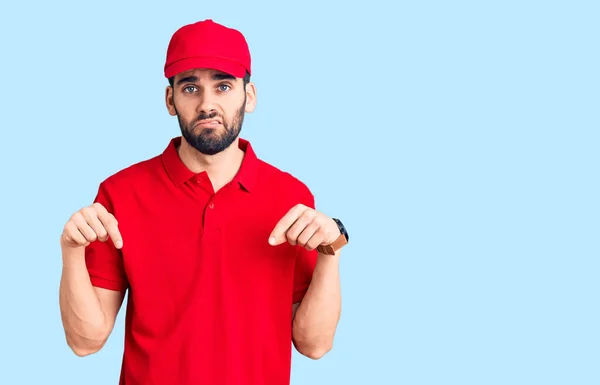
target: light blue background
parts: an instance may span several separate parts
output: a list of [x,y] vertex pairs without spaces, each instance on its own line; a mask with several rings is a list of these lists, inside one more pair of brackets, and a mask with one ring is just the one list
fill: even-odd
[[181,25],[208,18],[241,30],[249,41],[258,93],[258,109],[246,118],[243,133],[263,159],[298,176],[313,189],[319,210],[343,219],[351,234],[351,245],[344,250],[342,263],[343,313],[333,351],[318,362],[294,354],[291,384],[600,384],[600,361],[598,152],[599,138],[599,7],[593,1],[420,1],[396,3],[376,0],[335,6],[326,1],[278,2],[167,2],[153,3],[13,2],[0,5],[2,169],[2,262],[0,266],[0,384],[117,384],[121,361],[124,311],[106,348],[91,357],[77,358],[65,345],[57,297],[61,268],[59,236],[70,214],[91,202],[101,180],[122,168],[160,153],[170,138],[179,134],[177,123],[164,106],[163,60],[170,35]]

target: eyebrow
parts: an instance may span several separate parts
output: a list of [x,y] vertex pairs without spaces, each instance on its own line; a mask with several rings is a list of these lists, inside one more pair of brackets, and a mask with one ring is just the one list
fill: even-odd
[[188,76],[182,78],[177,81],[177,85],[179,85],[183,83],[194,83],[198,82],[198,77],[196,76]]
[[[236,77],[232,75],[224,73],[215,73],[212,77],[213,82],[214,81],[227,80],[231,80],[235,81]],[[177,81],[177,85],[179,85],[185,83],[197,83],[200,79],[196,76],[192,75],[181,78]]]
[[212,77],[213,80],[236,80],[236,77],[229,74],[223,73],[215,73]]

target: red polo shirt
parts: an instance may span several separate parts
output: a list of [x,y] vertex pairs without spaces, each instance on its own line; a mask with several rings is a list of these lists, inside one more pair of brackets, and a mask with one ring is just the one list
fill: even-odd
[[204,384],[209,385],[286,385],[290,382],[292,338],[292,304],[302,299],[311,280],[317,254],[287,243],[273,247],[268,244],[269,235],[278,221],[298,202],[314,208],[313,195],[301,181],[257,158],[249,142],[240,138],[239,146],[245,153],[242,165],[233,181],[215,193],[206,173],[193,174],[181,161],[176,150],[181,138],[172,139],[163,154],[130,166],[101,182],[96,201],[102,203],[117,218],[123,239],[123,248],[117,251],[112,242],[95,242],[86,248],[86,261],[93,286],[114,290],[128,290],[124,351],[120,385]]

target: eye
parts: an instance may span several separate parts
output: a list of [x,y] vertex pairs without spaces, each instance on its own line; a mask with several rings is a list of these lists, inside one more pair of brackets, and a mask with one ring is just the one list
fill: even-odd
[[225,84],[222,84],[218,86],[218,90],[222,92],[226,92],[227,91],[231,88],[230,86]]
[[194,86],[187,86],[183,88],[184,93],[193,93],[196,89],[196,87]]

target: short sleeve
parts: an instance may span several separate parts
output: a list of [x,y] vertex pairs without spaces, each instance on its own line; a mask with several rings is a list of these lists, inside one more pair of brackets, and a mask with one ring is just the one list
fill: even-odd
[[[122,254],[120,250],[115,247],[110,237],[106,242],[95,241],[86,247],[85,254],[86,264],[92,285],[110,290],[123,291],[127,289],[128,284],[124,268]],[[114,213],[112,201],[106,188],[105,183],[101,183],[97,195],[94,201],[102,204],[112,215]]]
[[[294,280],[293,303],[297,303],[301,301],[306,293],[311,282],[317,259],[318,253],[316,250],[310,251],[301,246],[296,246],[296,258],[294,274]],[[301,200],[301,203],[314,209],[315,207],[314,198],[311,192],[306,188],[306,192]]]

